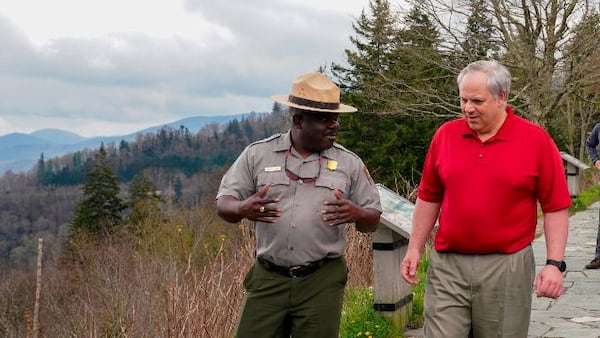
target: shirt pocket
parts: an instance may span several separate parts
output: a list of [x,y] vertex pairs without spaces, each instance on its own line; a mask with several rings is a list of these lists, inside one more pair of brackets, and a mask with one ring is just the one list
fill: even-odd
[[347,181],[346,177],[339,175],[327,174],[323,173],[315,182],[315,186],[321,188],[325,188],[333,191],[336,187],[344,196],[348,190]]
[[267,196],[271,198],[282,198],[285,192],[288,191],[290,184],[290,180],[284,172],[263,172],[258,174],[257,181],[257,191],[261,190],[264,186],[269,185],[270,187]]

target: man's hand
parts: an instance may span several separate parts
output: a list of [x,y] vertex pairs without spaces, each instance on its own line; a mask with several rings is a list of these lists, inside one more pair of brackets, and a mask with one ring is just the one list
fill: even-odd
[[266,196],[270,186],[266,184],[266,186],[239,204],[238,214],[245,218],[255,221],[259,221],[269,223],[274,223],[276,218],[281,215],[281,209],[271,204],[279,202],[279,199],[266,198]]
[[546,265],[540,272],[537,277],[535,281],[535,290],[537,297],[546,297],[556,299],[562,295],[563,291],[563,275],[557,267],[550,265]]
[[237,197],[226,195],[222,196],[217,199],[217,209],[218,215],[228,222],[235,223],[240,221],[244,218],[255,221],[259,221],[269,223],[275,222],[275,219],[281,215],[281,209],[272,204],[279,203],[280,200],[266,197],[268,191],[270,187],[268,185],[245,200],[241,201],[236,198]]
[[321,212],[323,221],[328,222],[332,226],[348,223],[353,223],[357,221],[360,215],[361,209],[352,202],[344,197],[342,193],[336,187],[333,192],[335,199],[333,200],[327,200],[324,202],[325,208]]
[[419,283],[419,279],[416,274],[420,260],[420,252],[417,250],[408,250],[404,258],[401,263],[401,273],[404,280],[408,283],[414,285]]
[[321,214],[322,220],[326,222],[331,226],[335,226],[348,223],[354,223],[357,230],[364,233],[376,231],[380,216],[380,211],[370,208],[363,208],[355,204],[351,201],[345,198],[338,188],[335,188],[333,192],[335,199],[324,201],[324,209],[322,209]]

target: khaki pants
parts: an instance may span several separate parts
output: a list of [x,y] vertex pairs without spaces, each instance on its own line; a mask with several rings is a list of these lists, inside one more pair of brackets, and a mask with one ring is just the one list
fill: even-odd
[[237,338],[274,338],[278,337],[287,338],[291,337],[298,338],[329,338],[338,337],[339,327],[344,291],[347,279],[347,268],[344,258],[329,261],[316,271],[305,277],[292,278],[268,271],[260,264],[255,262],[245,279],[244,286],[246,292],[236,334]]
[[464,337],[479,337],[483,338],[502,337],[510,338],[527,337],[530,318],[535,266],[533,251],[530,245],[520,251],[512,254],[467,255],[432,251],[429,265],[425,298],[425,314],[424,333],[427,338]]

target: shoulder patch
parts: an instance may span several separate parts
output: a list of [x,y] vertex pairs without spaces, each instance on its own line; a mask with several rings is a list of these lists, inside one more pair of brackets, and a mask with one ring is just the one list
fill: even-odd
[[374,182],[366,166],[366,165],[361,169],[363,169],[363,173],[366,175],[367,179],[373,186]]

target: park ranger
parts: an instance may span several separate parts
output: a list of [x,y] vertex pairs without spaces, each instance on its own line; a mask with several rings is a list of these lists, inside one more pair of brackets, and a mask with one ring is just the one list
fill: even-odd
[[337,337],[344,289],[347,278],[347,268],[343,256],[346,243],[345,225],[352,222],[360,232],[375,232],[382,211],[378,192],[362,160],[355,154],[334,142],[339,129],[338,114],[356,112],[355,108],[340,103],[340,89],[329,78],[320,73],[309,73],[299,77],[293,82],[290,94],[272,96],[274,101],[288,106],[292,121],[292,128],[287,133],[277,134],[248,146],[224,175],[217,196],[217,212],[224,220],[235,223],[245,218],[256,222],[256,260],[244,280],[245,296],[236,333],[236,337]]

